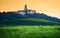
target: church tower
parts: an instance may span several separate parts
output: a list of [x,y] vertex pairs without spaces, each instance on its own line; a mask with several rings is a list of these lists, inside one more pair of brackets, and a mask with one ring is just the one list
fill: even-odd
[[24,10],[27,15],[28,8],[27,10],[27,5],[25,4]]

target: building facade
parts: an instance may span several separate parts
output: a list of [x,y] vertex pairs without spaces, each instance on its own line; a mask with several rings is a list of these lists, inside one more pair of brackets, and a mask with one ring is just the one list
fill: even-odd
[[18,10],[18,13],[23,15],[28,14],[32,14],[37,12],[35,10],[31,10],[27,8],[27,5],[25,5],[24,10]]

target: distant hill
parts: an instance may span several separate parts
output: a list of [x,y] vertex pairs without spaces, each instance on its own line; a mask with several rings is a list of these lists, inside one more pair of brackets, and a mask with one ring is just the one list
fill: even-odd
[[25,15],[21,14],[20,15],[21,11],[20,13],[16,12],[2,12],[4,13],[0,13],[0,26],[1,24],[4,25],[59,25],[60,23],[60,19],[55,17],[52,17],[42,13],[41,14],[39,13],[32,13],[34,14],[27,13],[23,14]]

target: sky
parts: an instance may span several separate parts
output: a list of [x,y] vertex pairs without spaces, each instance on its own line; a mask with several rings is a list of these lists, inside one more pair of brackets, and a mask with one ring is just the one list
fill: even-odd
[[0,9],[1,13],[3,11],[12,11],[23,10],[24,9],[24,5],[27,4],[28,8],[28,9],[32,9],[35,10],[40,13],[44,13],[50,16],[60,18],[60,0],[0,0]]

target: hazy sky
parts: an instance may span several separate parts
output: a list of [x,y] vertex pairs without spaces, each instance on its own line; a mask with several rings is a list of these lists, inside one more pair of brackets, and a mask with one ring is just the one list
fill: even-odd
[[36,11],[41,13],[42,12],[48,15],[53,16],[60,18],[60,0],[0,0],[0,11],[12,11],[17,10],[15,11],[19,10],[24,9],[24,5],[27,4],[28,5],[28,9],[32,9],[36,10]]

